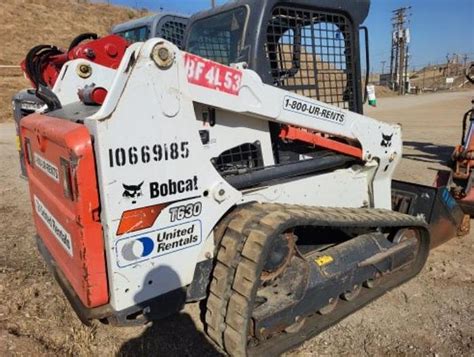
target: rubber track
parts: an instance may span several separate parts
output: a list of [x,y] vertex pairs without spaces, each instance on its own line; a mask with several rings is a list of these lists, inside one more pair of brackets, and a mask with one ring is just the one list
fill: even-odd
[[267,238],[276,232],[280,232],[297,225],[307,225],[343,228],[426,226],[422,219],[392,211],[380,209],[344,208],[329,208],[274,204],[265,204],[253,203],[235,212],[229,220],[225,230],[221,228],[222,235],[210,287],[210,293],[207,301],[206,322],[208,335],[222,348],[232,355],[239,356],[246,356],[249,318],[252,312],[254,296],[263,263],[261,257],[265,255],[265,249]]
[[236,267],[240,263],[241,252],[245,241],[246,235],[249,231],[250,227],[254,227],[256,223],[255,219],[263,216],[266,212],[260,207],[256,207],[251,205],[230,214],[232,219],[226,220],[227,225],[225,228],[219,227],[219,235],[223,233],[222,237],[217,237],[218,242],[220,240],[219,248],[211,282],[209,294],[206,305],[206,313],[205,317],[206,325],[206,332],[219,346],[223,348],[223,332],[225,328],[225,317],[227,309],[227,305],[231,294],[231,289]]

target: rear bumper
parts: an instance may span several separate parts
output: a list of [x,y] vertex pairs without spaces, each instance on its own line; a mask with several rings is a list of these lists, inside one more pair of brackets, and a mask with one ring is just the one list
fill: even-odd
[[86,325],[90,325],[91,320],[98,319],[106,319],[109,317],[114,315],[114,310],[108,305],[109,304],[93,308],[86,307],[81,301],[79,297],[75,292],[73,288],[67,280],[63,273],[62,273],[53,257],[44,244],[39,235],[36,235],[36,241],[38,249],[49,269],[58,283],[80,320]]
[[111,324],[118,326],[133,326],[145,324],[149,321],[164,318],[173,314],[181,310],[186,301],[186,289],[178,289],[141,303],[121,311],[116,311],[108,304],[93,308],[89,308],[84,305],[58,266],[53,257],[44,244],[40,236],[36,234],[36,240],[38,249],[43,258],[74,310],[80,320],[86,325],[90,325],[92,320],[99,320],[104,323]]

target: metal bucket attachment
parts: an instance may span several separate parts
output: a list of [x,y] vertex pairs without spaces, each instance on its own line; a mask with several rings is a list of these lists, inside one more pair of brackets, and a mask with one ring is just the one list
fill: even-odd
[[431,241],[430,250],[457,236],[462,236],[468,234],[470,225],[469,216],[465,214],[446,186],[432,187],[394,180],[392,183],[392,209],[399,212],[409,214],[414,216],[423,215],[428,224],[431,237]]

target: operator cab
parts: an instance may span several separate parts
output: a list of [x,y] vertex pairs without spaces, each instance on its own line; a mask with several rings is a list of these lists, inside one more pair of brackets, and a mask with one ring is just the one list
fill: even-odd
[[[185,50],[196,55],[227,65],[244,62],[261,77],[263,82],[314,99],[362,114],[363,110],[363,94],[362,90],[359,45],[359,27],[368,15],[370,0],[351,1],[343,0],[298,0],[292,1],[270,0],[238,0],[210,10],[198,13],[191,17],[185,39]],[[325,150],[310,143],[282,137],[282,125],[270,122],[269,127],[273,148],[275,163],[279,164],[301,160],[323,154]],[[249,142],[245,148],[235,147],[232,152],[245,152],[241,155],[254,158],[250,167],[259,167],[258,145]],[[215,162],[225,161],[228,166],[235,167],[250,166],[240,159],[231,163],[222,157],[217,157]],[[337,138],[345,144],[347,140]],[[215,117],[219,119],[220,112]]]
[[278,86],[293,92],[356,112],[362,113],[362,96],[359,45],[359,27],[368,14],[370,1],[324,0],[315,1],[311,0],[282,1],[277,0],[240,0],[196,14],[190,18],[185,43],[186,51],[228,65],[232,63],[246,62],[250,68],[259,74],[264,83]]
[[160,13],[153,15],[133,20],[113,26],[111,33],[116,34],[123,37],[131,43],[138,42],[143,42],[154,37],[161,37],[175,44],[177,47],[182,48],[184,36],[188,20],[188,16],[184,15],[171,13]]

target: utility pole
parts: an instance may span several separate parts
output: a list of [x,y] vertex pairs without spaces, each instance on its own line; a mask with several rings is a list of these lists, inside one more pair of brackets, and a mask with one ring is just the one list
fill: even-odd
[[392,31],[392,45],[391,49],[390,68],[390,88],[395,91],[395,84],[397,80],[398,58],[398,50],[399,50],[396,38],[396,31]]
[[450,75],[450,61],[449,52],[446,56],[446,62],[447,60],[446,68],[445,77],[449,77]]
[[457,76],[459,75],[460,65],[461,64],[460,60],[460,56],[459,54],[455,54],[455,75]]
[[385,61],[381,61],[382,69],[381,74],[384,74],[385,72],[385,67],[386,61],[384,60]]
[[405,50],[406,50],[405,55],[405,59],[404,64],[405,64],[403,80],[403,92],[402,94],[406,93],[410,88],[409,83],[409,78],[408,67],[409,59],[410,55],[408,51],[408,45],[407,43]]
[[431,67],[431,65],[429,62],[427,67],[426,65],[423,69],[423,74],[422,85],[422,89],[421,89],[423,93],[425,86],[426,70],[426,69]]
[[408,18],[412,14],[408,14],[411,7],[403,7],[393,11],[392,24],[393,29],[392,34],[392,42],[390,68],[390,78],[393,90],[397,90],[400,95],[405,94],[405,85],[408,79],[408,46],[410,42],[410,34],[408,26],[409,22]]
[[404,75],[405,52],[405,42],[403,37],[399,37],[399,56],[398,83],[398,91],[399,95],[403,95],[404,93],[404,84],[405,80]]
[[216,5],[216,0],[211,0],[211,6],[213,9]]

